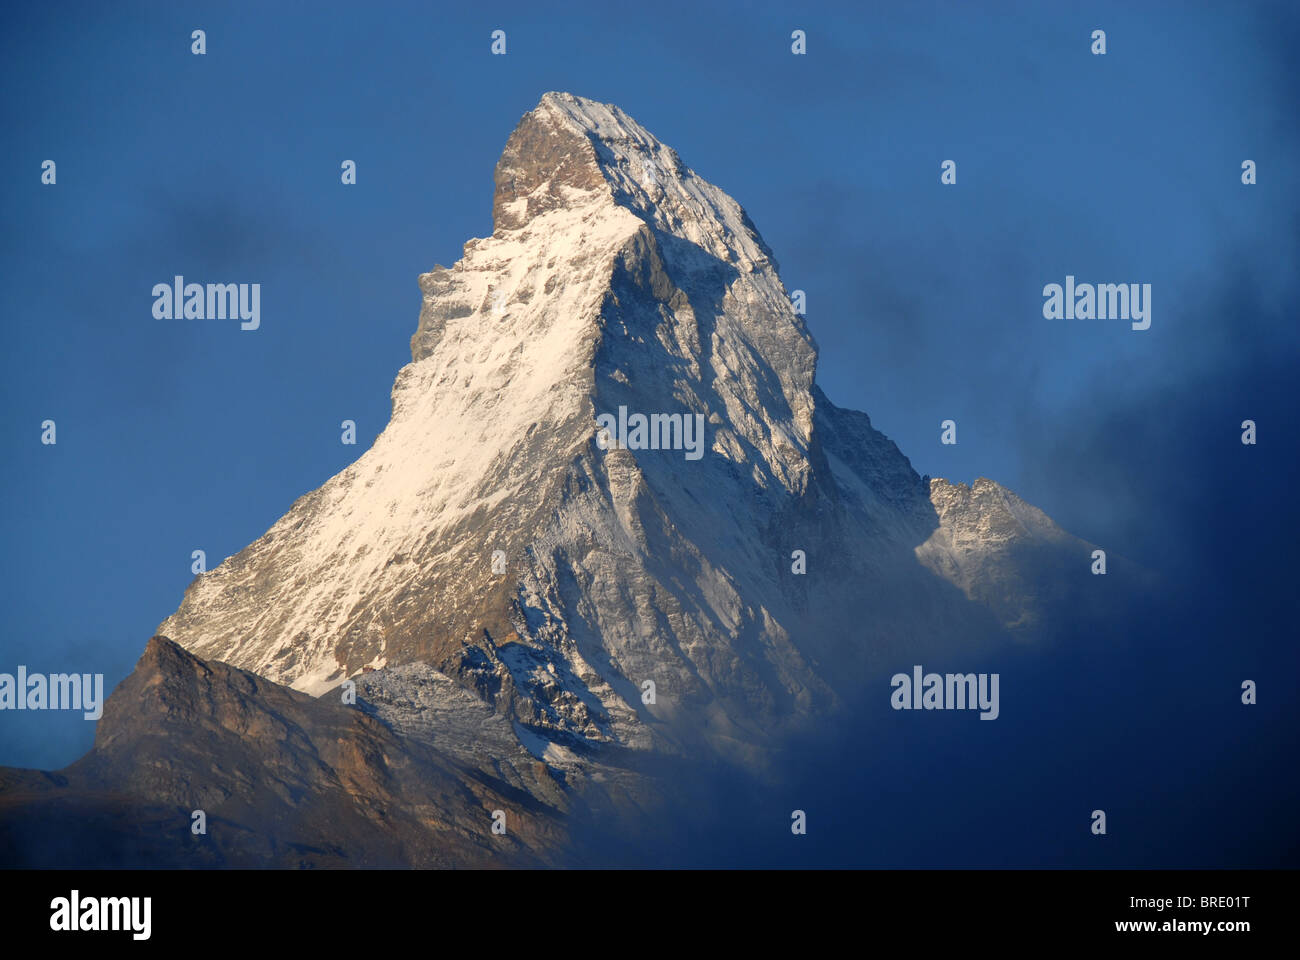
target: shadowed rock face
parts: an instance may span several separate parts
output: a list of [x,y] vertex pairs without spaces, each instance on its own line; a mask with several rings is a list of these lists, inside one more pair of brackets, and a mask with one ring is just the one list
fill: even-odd
[[[565,842],[560,817],[566,799],[545,768],[520,751],[500,757],[513,783],[414,737],[399,735],[362,704],[348,707],[335,695],[319,701],[222,663],[201,661],[164,637],[153,638],[133,673],[109,697],[92,752],[60,772],[0,769],[0,848],[14,852],[8,866],[125,866],[330,867],[530,865],[553,859]],[[508,810],[506,835],[491,834],[492,810]],[[191,834],[192,811],[207,813],[207,835]]]
[[[494,235],[467,242],[462,260],[419,277],[423,301],[408,363],[395,378],[391,423],[358,461],[297,502],[264,536],[191,584],[177,612],[163,623],[136,671],[109,700],[94,752],[58,775],[9,770],[0,780],[4,827],[46,836],[75,807],[106,830],[71,832],[77,844],[112,835],[124,846],[102,854],[174,862],[289,865],[555,863],[567,843],[558,818],[598,807],[607,814],[643,804],[661,790],[642,775],[671,757],[762,771],[774,743],[810,728],[861,692],[868,677],[936,655],[972,655],[1050,633],[1088,579],[1089,547],[997,484],[928,482],[864,414],[835,407],[815,384],[817,345],[783,286],[774,257],[741,207],[617,107],[551,92],[515,128],[495,172]],[[654,449],[597,445],[597,416],[696,416],[706,424],[704,455],[693,460],[669,443]],[[191,838],[189,812],[202,807],[222,829]],[[505,839],[487,833],[490,810],[505,809],[512,822]],[[336,686],[354,677],[360,706],[342,707]]]
[[515,230],[522,227],[537,215],[567,204],[573,192],[610,191],[599,169],[597,154],[591,142],[554,114],[539,109],[525,116],[508,140],[494,174],[493,220],[497,231]]

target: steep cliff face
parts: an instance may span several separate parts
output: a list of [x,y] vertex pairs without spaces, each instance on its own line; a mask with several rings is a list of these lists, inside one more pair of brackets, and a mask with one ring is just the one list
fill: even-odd
[[515,128],[497,165],[493,236],[466,243],[463,260],[419,277],[424,299],[409,364],[397,374],[389,427],[357,462],[299,501],[264,537],[192,583],[179,610],[158,629],[194,652],[317,696],[370,666],[369,683],[414,682],[395,668],[427,669],[431,696],[478,698],[537,757],[557,768],[595,747],[714,752],[745,760],[774,732],[809,722],[861,683],[867,664],[934,649],[963,650],[1001,641],[1004,627],[1027,628],[1041,615],[1040,580],[1022,569],[1021,541],[1051,548],[1062,570],[1087,571],[1086,548],[1015,497],[981,486],[960,504],[942,481],[927,486],[896,447],[861,414],[835,408],[814,384],[817,347],[782,285],[773,256],[740,206],[618,108],[551,92]]

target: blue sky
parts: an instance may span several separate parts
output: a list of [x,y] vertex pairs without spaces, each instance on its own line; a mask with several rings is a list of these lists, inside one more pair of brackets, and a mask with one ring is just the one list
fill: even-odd
[[[963,481],[988,475],[1021,494],[1071,531],[1214,595],[1214,621],[1249,666],[1274,673],[1296,665],[1280,638],[1294,632],[1293,576],[1297,255],[1297,11],[1290,6],[1183,3],[575,5],[560,13],[529,5],[196,3],[6,5],[0,40],[0,100],[7,147],[0,155],[6,300],[0,584],[6,616],[0,670],[103,672],[110,686],[128,673],[154,628],[178,606],[197,547],[215,564],[261,535],[295,500],[353,461],[387,422],[390,390],[420,310],[416,274],[458,259],[464,241],[491,233],[492,169],[512,127],[551,88],[618,104],[741,202],[776,254],[787,288],[808,291],[808,323],[822,350],[818,379],[834,403],[867,411],[921,472]],[[1122,321],[1044,321],[1041,288],[1070,274],[1095,282],[1152,283],[1152,329],[1135,333]],[[235,322],[154,320],[150,289],[178,274],[202,282],[260,282],[262,329],[245,334]],[[93,726],[72,716],[0,715],[0,764],[62,767],[89,747]],[[1258,420],[1259,446],[1238,443],[1243,418]],[[338,443],[342,419],[358,422],[358,447]],[[939,423],[957,420],[959,444],[941,447]],[[790,32],[807,31],[808,55],[790,55]],[[489,54],[491,31],[507,31],[507,56]],[[43,419],[57,421],[57,446],[39,444]],[[339,184],[344,159],[357,161],[358,185]],[[940,162],[957,162],[957,185],[940,185]],[[1242,160],[1257,162],[1258,185],[1241,185]],[[1090,33],[1106,30],[1108,54],[1092,56]],[[189,53],[193,29],[206,30],[207,54]],[[57,161],[57,185],[40,184],[43,160]]]

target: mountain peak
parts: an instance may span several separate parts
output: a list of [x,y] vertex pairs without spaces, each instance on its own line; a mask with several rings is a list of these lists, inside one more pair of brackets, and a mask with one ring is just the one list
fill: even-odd
[[[953,645],[984,639],[989,611],[968,605],[988,595],[1009,624],[1027,621],[1016,597],[983,586],[1008,579],[998,536],[1038,519],[976,483],[977,508],[997,508],[995,523],[948,506],[865,416],[835,409],[815,388],[817,349],[757,231],[736,201],[687,167],[676,153],[620,109],[563,93],[547,93],[511,132],[496,169],[495,232],[467,242],[463,259],[420,276],[423,303],[409,363],[396,376],[389,425],[355,463],[297,502],[264,536],[191,584],[179,609],[158,630],[192,651],[316,696],[365,672],[428,667],[436,700],[454,685],[518,728],[519,742],[542,763],[575,749],[704,741],[719,752],[745,754],[766,728],[804,722],[860,677],[864,662],[908,638],[910,659],[922,641]],[[391,673],[375,685],[403,697],[413,678]],[[640,696],[647,680],[658,690],[653,704]],[[613,447],[597,440],[618,425]]]
[[536,108],[525,115],[510,136],[496,168],[493,214],[496,232],[520,230],[542,212],[596,202],[625,207],[654,228],[698,246],[706,254],[746,270],[776,266],[772,254],[739,204],[721,189],[701,178],[683,163],[678,154],[620,108],[563,92],[544,93]]
[[496,167],[493,218],[497,232],[521,229],[542,212],[598,198],[613,201],[606,181],[600,172],[597,154],[586,132],[587,127],[574,118],[586,115],[583,105],[598,106],[591,101],[581,101],[567,94],[547,93],[536,108],[523,117],[509,138]]

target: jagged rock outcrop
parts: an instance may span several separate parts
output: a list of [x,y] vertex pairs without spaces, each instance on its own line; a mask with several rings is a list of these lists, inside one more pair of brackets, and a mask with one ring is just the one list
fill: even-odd
[[[91,753],[55,773],[0,768],[0,843],[6,866],[437,867],[537,864],[554,861],[566,845],[563,816],[570,804],[548,770],[518,746],[489,741],[490,765],[470,745],[485,732],[475,716],[450,705],[443,709],[445,731],[460,729],[453,750],[396,731],[363,699],[353,707],[337,696],[313,698],[225,664],[200,660],[164,637],[153,638],[134,671],[109,697]],[[492,813],[506,811],[506,833],[492,834]],[[206,834],[192,833],[194,810],[206,813]]]

